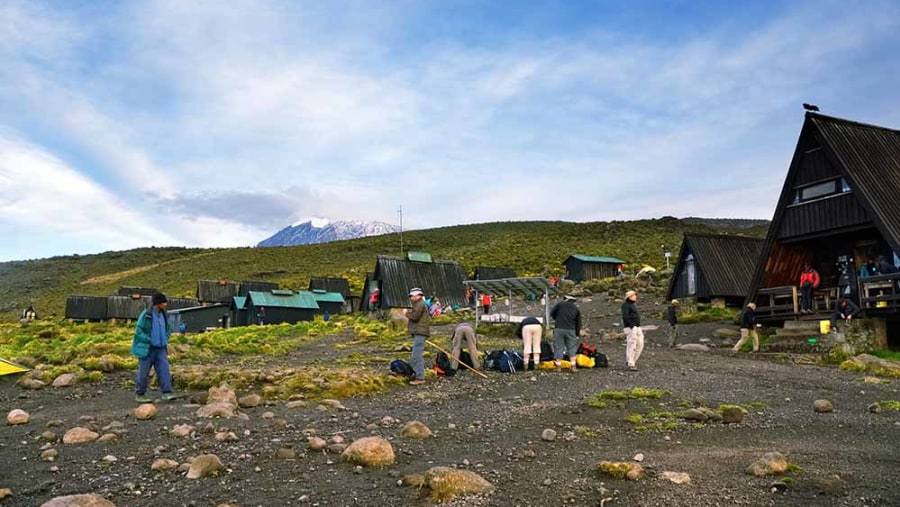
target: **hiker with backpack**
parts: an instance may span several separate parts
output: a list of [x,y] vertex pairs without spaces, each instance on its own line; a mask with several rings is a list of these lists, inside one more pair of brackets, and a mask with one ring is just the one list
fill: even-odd
[[534,370],[539,367],[541,358],[541,347],[543,332],[543,327],[540,320],[532,316],[528,316],[523,319],[516,328],[516,336],[523,341],[524,350],[523,351],[524,364],[528,370]]
[[571,362],[571,371],[576,371],[576,358],[581,330],[582,318],[580,310],[575,303],[576,299],[573,295],[565,295],[563,301],[558,302],[550,312],[550,316],[554,319],[555,325],[553,338],[554,360],[555,368],[558,372],[561,368],[561,361],[566,354]]
[[630,290],[625,293],[625,301],[621,307],[623,323],[623,328],[626,335],[626,362],[627,366],[630,371],[637,371],[636,363],[642,352],[644,345],[644,337],[641,325],[641,317],[636,304],[638,297],[636,291]]
[[167,299],[165,295],[158,293],[152,296],[151,307],[142,311],[137,320],[131,351],[131,354],[138,358],[138,370],[135,383],[136,402],[150,404],[153,400],[147,396],[146,392],[149,386],[149,376],[151,368],[155,371],[162,394],[162,401],[170,401],[178,398],[172,391],[172,379],[167,352],[168,341],[172,331],[172,327],[166,311],[167,305]]
[[456,326],[453,333],[451,347],[451,358],[450,366],[452,370],[457,370],[459,366],[459,359],[462,352],[462,342],[465,341],[472,367],[477,370],[481,368],[480,360],[478,354],[475,328],[471,323],[463,322]]
[[424,291],[420,288],[414,288],[409,291],[409,296],[412,307],[405,310],[405,314],[408,320],[408,330],[413,339],[413,344],[411,357],[411,361],[415,374],[415,379],[409,382],[413,385],[420,385],[425,383],[424,364],[424,353],[425,343],[430,335],[430,315],[424,301]]

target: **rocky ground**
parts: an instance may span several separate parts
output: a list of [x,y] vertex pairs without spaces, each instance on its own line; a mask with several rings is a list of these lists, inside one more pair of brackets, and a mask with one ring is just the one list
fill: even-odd
[[[667,349],[662,329],[647,332],[647,346],[636,373],[624,369],[624,343],[604,340],[599,347],[610,356],[610,368],[567,372],[490,373],[487,380],[468,374],[433,380],[425,386],[342,400],[335,407],[304,399],[236,409],[236,417],[209,419],[198,415],[199,403],[220,400],[234,408],[228,393],[189,393],[189,399],[157,404],[155,416],[141,420],[132,396],[122,385],[128,373],[113,374],[102,383],[24,391],[11,377],[0,378],[0,401],[5,412],[19,408],[29,413],[28,423],[0,427],[0,488],[10,488],[12,495],[0,500],[2,506],[36,506],[61,495],[97,493],[119,506],[214,506],[351,505],[382,506],[428,504],[428,487],[416,487],[425,471],[441,466],[478,473],[494,487],[492,493],[455,498],[449,505],[806,506],[900,506],[900,410],[869,411],[872,402],[900,399],[897,382],[862,382],[863,375],[815,365],[797,365],[780,355],[732,356],[720,347],[702,353]],[[374,435],[390,441],[395,457],[393,464],[369,468],[346,462],[340,454],[348,443]],[[746,412],[740,424],[682,419],[689,409],[715,409],[721,405],[743,405]],[[640,458],[645,477],[639,480],[617,479],[596,471],[601,461],[634,463]],[[656,399],[604,399],[605,409],[587,402],[598,391],[628,391],[634,388],[665,390]],[[222,463],[214,475],[188,478],[203,471],[152,470],[189,463],[192,457],[214,454]],[[749,475],[749,465],[769,452],[783,453],[788,469],[771,476]],[[613,306],[585,301],[595,334],[613,330]],[[342,338],[330,337],[291,357],[299,361],[344,353],[331,346]],[[699,342],[724,324],[683,325],[684,341]],[[103,442],[62,443],[63,435],[76,426],[95,431]],[[400,434],[409,421],[421,421],[432,435],[421,439]],[[812,406],[820,398],[832,402],[832,412],[817,413]],[[688,473],[690,484],[675,484],[665,472]]]

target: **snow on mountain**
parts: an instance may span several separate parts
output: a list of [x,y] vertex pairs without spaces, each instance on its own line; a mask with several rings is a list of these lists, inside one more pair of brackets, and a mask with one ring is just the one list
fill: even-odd
[[394,233],[400,231],[397,226],[381,222],[347,221],[333,221],[323,218],[314,218],[290,225],[272,236],[260,242],[257,247],[290,246],[321,243]]

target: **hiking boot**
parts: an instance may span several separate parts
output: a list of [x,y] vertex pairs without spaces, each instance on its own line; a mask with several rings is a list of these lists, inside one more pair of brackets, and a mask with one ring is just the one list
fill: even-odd
[[419,385],[423,385],[427,382],[423,379],[414,379],[416,380],[412,380],[408,383],[411,385],[417,386]]
[[149,397],[145,394],[140,394],[135,397],[135,401],[139,403],[152,403],[153,399]]
[[636,365],[629,365],[628,368],[628,370],[634,372],[638,371]]

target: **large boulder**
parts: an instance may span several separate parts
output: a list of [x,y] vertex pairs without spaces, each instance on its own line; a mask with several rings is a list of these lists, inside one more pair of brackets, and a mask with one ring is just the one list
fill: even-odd
[[235,392],[228,387],[227,383],[222,382],[219,387],[210,387],[208,393],[207,404],[218,403],[225,403],[237,406],[238,402]]
[[698,408],[692,408],[683,412],[678,416],[684,419],[697,422],[707,422],[710,418],[708,414],[704,411]]
[[72,495],[54,498],[41,505],[41,507],[116,507],[115,504],[96,494],[82,494],[78,495]]
[[391,443],[380,437],[364,437],[353,442],[342,454],[342,459],[348,462],[368,467],[379,467],[393,464],[395,460],[395,455]]
[[216,455],[210,454],[196,456],[192,461],[186,477],[189,479],[199,479],[199,478],[212,476],[218,474],[224,467],[221,461]]
[[64,444],[76,444],[94,442],[99,438],[100,434],[83,427],[76,427],[67,431],[64,435],[62,440]]
[[207,404],[199,409],[196,414],[198,417],[211,418],[231,418],[235,417],[235,411],[238,406],[238,401],[235,392],[228,387],[227,383],[222,382],[219,387],[210,387],[208,391]]
[[16,425],[27,424],[30,419],[30,415],[26,411],[19,409],[13,409],[8,413],[7,418],[7,423],[10,425]]
[[747,473],[756,476],[765,476],[783,473],[788,470],[788,462],[783,454],[776,452],[771,452],[765,454],[759,459],[751,464],[748,468]]
[[419,421],[411,421],[405,425],[401,432],[402,437],[414,439],[426,439],[432,437],[432,432],[428,426]]
[[462,495],[475,495],[491,493],[495,487],[484,478],[474,472],[446,467],[434,467],[425,472],[425,483],[431,492],[431,499],[436,502],[445,502]]

